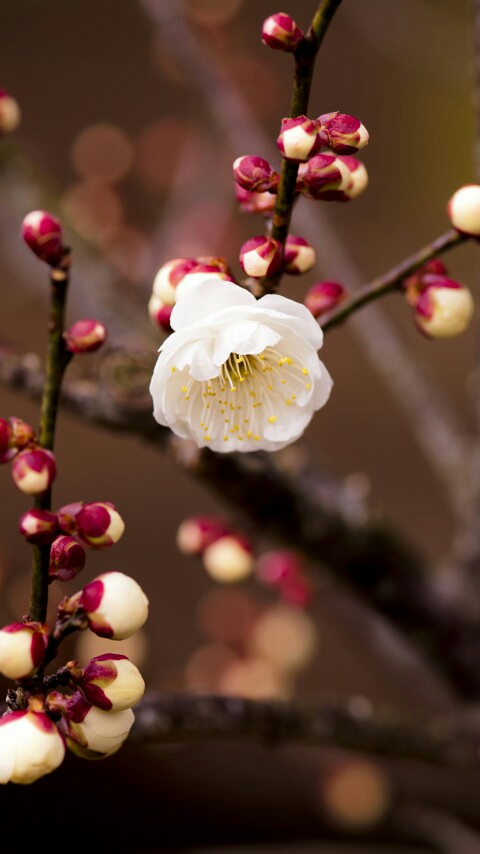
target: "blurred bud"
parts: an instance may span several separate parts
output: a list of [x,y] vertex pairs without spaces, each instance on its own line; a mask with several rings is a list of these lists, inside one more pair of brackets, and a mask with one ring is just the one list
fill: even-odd
[[0,89],[0,135],[4,135],[13,132],[19,126],[21,119],[21,114],[19,106],[15,99],[5,91]]
[[12,416],[8,419],[12,430],[11,445],[18,450],[22,450],[35,440],[35,432],[32,427],[21,419],[15,416]]
[[298,575],[302,572],[303,564],[302,558],[298,553],[285,549],[268,551],[257,559],[255,571],[258,578],[263,583],[268,585],[279,586]]
[[317,200],[330,198],[329,193],[337,190],[347,184],[350,179],[349,171],[339,158],[331,154],[324,153],[315,156],[307,163],[299,167],[297,182],[297,190],[308,198]]
[[138,583],[132,578],[120,572],[113,571],[102,574],[84,587],[80,594],[78,601],[79,606],[85,610],[90,629],[96,634],[102,636],[120,640],[128,637],[144,625],[148,615],[148,600]]
[[176,258],[167,262],[158,270],[153,283],[153,294],[161,300],[164,305],[174,306],[175,302],[175,291],[177,286],[186,274],[192,270],[198,263],[196,259],[190,258]]
[[61,581],[69,581],[76,577],[79,572],[84,568],[86,560],[85,549],[70,536],[62,535],[55,539],[52,544],[50,552],[49,575],[49,579],[57,579]]
[[100,321],[93,319],[81,319],[73,324],[64,334],[66,349],[72,353],[87,353],[96,351],[104,344],[107,339],[107,329]]
[[11,679],[18,680],[32,676],[43,662],[48,642],[48,626],[38,622],[18,622],[3,627],[0,631],[0,672],[5,676]]
[[319,136],[317,123],[305,116],[300,116],[295,118],[286,118],[282,119],[281,130],[277,140],[277,146],[285,159],[297,162],[305,162],[318,151],[321,146],[321,139]]
[[84,543],[92,548],[101,549],[115,544],[122,537],[125,527],[123,520],[118,512],[110,502],[96,502],[88,504],[84,504],[75,516],[76,528],[76,535]]
[[249,647],[253,653],[269,661],[281,671],[298,671],[305,668],[312,661],[318,642],[316,627],[312,619],[302,611],[284,604],[280,604],[271,607],[259,618],[254,626],[250,639]]
[[50,214],[44,211],[31,211],[24,219],[22,225],[22,235],[23,239],[30,248],[39,258],[47,263],[51,266],[56,266],[60,260],[64,251],[62,230],[60,222]]
[[9,453],[12,449],[12,443],[13,433],[11,425],[6,419],[0,418],[0,462],[7,462]]
[[275,239],[264,236],[256,236],[246,241],[241,248],[239,258],[240,264],[247,275],[255,278],[259,278],[272,275],[279,270],[282,262],[282,248],[280,243]]
[[423,289],[423,277],[429,274],[433,274],[437,276],[446,276],[447,272],[446,267],[440,259],[431,259],[427,262],[418,268],[409,276],[403,280],[403,285],[407,302],[414,308]]
[[45,492],[51,485],[55,479],[56,475],[56,469],[55,458],[52,452],[41,448],[21,451],[13,460],[11,472],[13,480],[18,489],[26,494],[35,495]]
[[58,521],[59,528],[63,531],[69,534],[75,535],[77,531],[77,525],[76,518],[83,506],[83,502],[74,502],[60,508],[56,513]]
[[284,700],[289,699],[291,692],[291,687],[285,677],[285,673],[280,673],[271,663],[262,658],[253,657],[235,658],[227,665],[223,674],[219,678],[216,693],[258,700],[280,699]]
[[299,44],[304,39],[304,34],[290,15],[283,13],[276,13],[267,18],[263,23],[262,28],[262,42],[271,48],[291,52],[295,51]]
[[58,527],[58,523],[56,515],[48,511],[33,508],[21,516],[19,527],[20,532],[28,542],[38,545],[46,545],[52,543],[55,538]]
[[480,186],[471,184],[462,187],[455,192],[450,199],[447,205],[447,213],[453,227],[463,234],[476,237],[480,237]]
[[376,825],[387,814],[391,801],[391,785],[383,770],[376,764],[366,759],[349,758],[341,760],[320,780],[319,791],[321,803],[329,818],[338,826],[351,831],[368,829]]
[[171,332],[170,319],[173,308],[173,305],[166,305],[159,297],[152,293],[148,303],[148,312],[151,320],[154,325],[167,332]]
[[106,711],[122,711],[135,705],[143,696],[145,689],[145,683],[138,669],[126,656],[113,653],[107,653],[91,659],[83,671],[79,681],[79,689],[87,701],[91,704]]
[[268,161],[261,157],[257,156],[243,156],[236,159],[233,164],[234,178],[238,185],[248,191],[262,193],[278,187],[279,175],[272,167]]
[[416,325],[427,337],[436,338],[446,338],[453,337],[461,333],[467,328],[474,313],[474,302],[470,290],[461,284],[444,276],[436,276],[431,273],[422,278],[422,288],[414,308],[414,313]]
[[265,215],[272,213],[275,206],[276,196],[268,192],[260,193],[252,193],[244,189],[238,185],[235,186],[236,197],[241,211],[248,213],[261,213]]
[[285,580],[280,586],[280,594],[283,601],[290,605],[300,608],[306,608],[311,602],[313,595],[312,587],[307,577],[301,573]]
[[353,153],[367,145],[369,138],[368,132],[364,126],[359,120],[352,116],[338,112],[332,112],[320,116],[317,120],[324,143],[328,148],[337,154],[349,154]]
[[0,766],[0,783],[4,784],[10,782],[24,784],[29,784],[56,769],[64,759],[65,751],[64,741],[55,724],[47,714],[29,709],[24,711],[17,711],[0,717],[0,754],[2,758]]
[[368,184],[368,174],[364,164],[357,159],[351,156],[344,156],[339,158],[348,168],[350,175],[349,181],[345,187],[341,187],[339,191],[343,192],[337,196],[338,200],[349,200],[355,198],[365,190]]
[[241,581],[253,573],[254,561],[250,544],[242,537],[231,534],[218,539],[205,549],[202,556],[205,569],[212,579],[221,583],[233,583]]
[[347,296],[345,289],[341,284],[335,282],[323,281],[315,284],[309,289],[305,297],[304,302],[306,306],[317,320],[323,315],[337,307],[340,303],[346,300]]
[[305,239],[301,237],[288,234],[286,241],[283,259],[283,267],[285,272],[291,275],[298,275],[308,271],[316,264],[316,254],[312,245]]
[[225,523],[219,518],[204,516],[194,516],[184,520],[178,528],[176,540],[178,548],[183,554],[190,555],[197,555],[202,553],[207,547],[220,538],[229,533],[229,529]]
[[134,715],[131,709],[120,711],[105,711],[89,704],[79,692],[67,697],[55,691],[48,695],[46,703],[50,711],[60,713],[61,717],[58,726],[65,737],[68,748],[81,757],[89,759],[97,759],[111,755],[117,751],[125,741],[134,722]]

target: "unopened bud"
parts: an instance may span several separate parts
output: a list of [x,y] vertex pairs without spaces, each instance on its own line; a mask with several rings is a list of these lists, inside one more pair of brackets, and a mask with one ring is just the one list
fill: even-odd
[[317,319],[335,308],[348,297],[343,286],[337,282],[323,281],[315,284],[309,289],[303,302],[313,315]]
[[194,516],[184,520],[178,528],[176,540],[178,548],[183,554],[190,555],[196,555],[200,554],[210,545],[221,537],[225,536],[230,531],[222,520],[214,517],[200,516]]
[[113,571],[102,574],[84,587],[79,596],[78,604],[86,613],[90,629],[97,635],[118,640],[128,637],[142,627],[148,617],[148,600],[142,589],[134,579],[120,572]]
[[104,344],[107,339],[107,329],[100,321],[93,319],[81,319],[73,324],[64,334],[66,349],[72,353],[87,353],[96,351]]
[[337,154],[349,154],[353,153],[367,145],[369,138],[368,132],[364,126],[359,120],[352,116],[338,112],[332,112],[320,116],[317,120],[324,143],[328,148]]
[[153,283],[153,294],[161,300],[163,304],[173,306],[175,303],[175,291],[177,286],[186,274],[196,267],[198,260],[191,258],[176,258],[167,262],[158,270]]
[[403,285],[407,302],[414,308],[424,287],[423,279],[425,275],[432,274],[439,276],[447,276],[447,271],[445,266],[440,259],[431,259],[427,262],[418,268],[403,281]]
[[118,512],[110,502],[96,502],[84,505],[75,516],[76,528],[75,535],[83,542],[92,548],[101,549],[115,544],[122,537],[125,527],[123,520]]
[[55,723],[44,712],[29,710],[17,711],[0,717],[0,754],[2,758],[0,765],[0,784],[10,783],[29,784],[56,769],[64,759],[65,751],[65,743]]
[[322,153],[314,157],[307,163],[299,167],[297,182],[297,189],[308,198],[316,200],[332,198],[329,194],[347,185],[350,179],[350,172],[340,159],[330,153]]
[[284,271],[291,275],[298,275],[308,271],[316,264],[316,254],[312,245],[305,239],[301,237],[292,235],[288,235],[286,240],[283,259],[283,263]]
[[79,688],[84,697],[90,704],[106,711],[122,711],[135,705],[143,696],[145,689],[145,683],[137,667],[124,655],[112,653],[107,653],[92,658],[82,672],[79,682]]
[[36,622],[28,622],[22,623],[18,622],[3,627],[0,631],[0,672],[8,678],[16,680],[26,678],[33,675],[43,662],[48,642],[48,627],[42,623]]
[[8,419],[12,430],[11,442],[11,446],[18,450],[22,450],[25,448],[35,440],[35,432],[32,427],[21,419],[15,416],[12,416]]
[[216,581],[223,583],[235,583],[243,580],[253,573],[254,561],[250,544],[242,537],[235,535],[227,535],[217,540],[206,548],[203,553],[203,564],[208,574]]
[[447,213],[453,227],[463,234],[476,237],[480,237],[480,186],[471,184],[462,187],[455,192],[450,199],[447,205]]
[[56,469],[55,458],[52,452],[41,448],[21,451],[14,459],[12,465],[11,472],[13,480],[18,489],[26,494],[35,495],[45,492],[52,484],[56,476]]
[[290,15],[283,13],[276,13],[267,18],[263,23],[262,28],[262,42],[271,48],[291,52],[295,51],[299,44],[304,39],[304,34]]
[[55,539],[52,544],[50,552],[49,575],[49,579],[57,579],[61,581],[69,581],[76,577],[79,572],[84,568],[86,560],[86,554],[84,548],[70,536],[62,535]]
[[249,192],[236,184],[235,189],[236,197],[239,204],[240,210],[246,213],[259,213],[267,215],[273,212],[275,206],[276,196],[268,192],[258,193]]
[[279,178],[278,173],[274,170],[268,161],[261,157],[257,156],[242,156],[235,160],[233,166],[234,177],[238,185],[251,192],[264,192],[277,189]]
[[301,116],[293,118],[286,118],[282,119],[281,130],[277,140],[277,146],[285,159],[297,162],[305,162],[317,152],[321,146],[322,142],[318,132],[318,126],[316,122],[305,116]]
[[347,166],[350,174],[350,179],[346,186],[341,188],[342,194],[337,195],[338,200],[347,201],[355,198],[361,194],[366,188],[368,184],[368,174],[366,168],[362,162],[351,156],[343,156],[338,158]]
[[21,112],[17,101],[5,91],[0,89],[0,134],[3,135],[13,132],[19,126],[21,119]]
[[65,737],[68,748],[81,757],[89,759],[96,759],[111,755],[119,749],[127,737],[134,721],[134,715],[131,709],[120,711],[105,711],[94,706],[87,702],[79,691],[68,697],[55,691],[49,694],[46,701],[48,708],[61,716],[58,726]]
[[51,266],[56,266],[60,260],[64,251],[62,230],[60,222],[50,214],[44,211],[32,211],[24,218],[22,226],[22,236],[24,240],[30,248],[39,258],[47,263]]
[[461,333],[468,327],[474,311],[474,302],[470,290],[461,284],[444,276],[426,275],[423,279],[423,287],[414,308],[415,321],[418,327],[427,337],[436,338],[446,338],[453,337]]
[[76,518],[83,506],[83,502],[74,502],[60,508],[57,512],[58,525],[61,530],[71,535],[75,535],[77,531],[77,525]]
[[55,538],[58,527],[58,523],[56,515],[46,510],[37,509],[33,508],[21,516],[19,527],[20,532],[28,542],[38,545],[46,545],[52,543]]
[[173,305],[168,305],[163,302],[161,298],[157,296],[153,293],[150,298],[148,304],[148,313],[153,324],[165,331],[171,332],[170,318],[173,310]]
[[276,240],[262,235],[253,237],[246,241],[241,248],[239,258],[240,264],[247,275],[256,278],[273,275],[279,270],[282,262],[282,248],[280,243]]

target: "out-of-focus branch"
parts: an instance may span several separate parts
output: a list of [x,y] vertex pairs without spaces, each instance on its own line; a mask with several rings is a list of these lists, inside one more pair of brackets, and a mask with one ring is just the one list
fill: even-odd
[[461,764],[478,766],[480,731],[464,726],[461,719],[432,719],[414,724],[391,714],[368,715],[355,713],[355,706],[344,706],[325,703],[308,704],[250,700],[237,697],[180,694],[170,695],[160,693],[147,695],[135,709],[135,723],[129,739],[135,743],[209,742],[217,740],[255,740],[277,745],[292,742],[332,747],[378,755],[449,765]]
[[322,326],[324,332],[342,323],[360,308],[380,298],[389,293],[400,290],[404,279],[428,261],[462,242],[467,237],[452,229],[443,235],[437,238],[417,252],[400,263],[362,288],[355,292],[348,302],[332,313]]
[[[265,454],[215,454],[174,438],[167,429],[158,427],[151,414],[151,402],[147,392],[154,356],[114,352],[105,357],[100,366],[99,381],[71,381],[65,385],[61,401],[66,409],[100,426],[140,436],[159,449],[169,449],[184,468],[220,494],[223,500],[234,506],[263,535],[302,550],[313,561],[320,561],[409,639],[464,696],[471,699],[480,697],[480,623],[464,616],[459,604],[441,599],[419,557],[403,539],[383,524],[359,525],[350,519],[341,501],[332,502],[320,473],[307,464],[292,471],[282,466],[282,457]],[[18,356],[4,347],[0,349],[0,383],[39,397],[43,377],[38,362],[30,355]]]

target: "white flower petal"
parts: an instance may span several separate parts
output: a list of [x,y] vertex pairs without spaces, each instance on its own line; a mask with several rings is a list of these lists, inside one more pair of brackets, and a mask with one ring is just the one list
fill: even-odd
[[320,349],[323,343],[323,333],[318,323],[309,310],[304,305],[277,294],[267,294],[258,301],[258,307],[264,309],[272,309],[301,321],[301,328],[295,323],[295,331],[300,330],[304,337],[316,350]]
[[182,282],[178,285],[176,295],[177,301],[170,318],[170,325],[174,330],[197,323],[226,308],[237,305],[250,305],[255,304],[256,300],[250,292],[233,283],[216,279],[206,278],[203,282],[190,285],[182,286]]
[[221,366],[232,352],[241,355],[261,353],[266,347],[275,345],[280,339],[281,335],[266,325],[255,321],[232,320],[226,326],[222,324],[220,332],[216,337],[213,358],[215,364]]

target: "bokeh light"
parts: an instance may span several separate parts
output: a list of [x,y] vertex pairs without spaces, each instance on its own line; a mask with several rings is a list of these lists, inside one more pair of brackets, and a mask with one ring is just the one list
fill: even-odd
[[88,182],[84,181],[70,186],[64,194],[61,203],[62,211],[70,221],[74,229],[84,238],[100,245],[106,240],[112,237],[121,224],[123,216],[123,204],[115,190],[108,185]]
[[215,590],[207,593],[198,604],[196,612],[196,618],[198,626],[206,636],[217,642],[228,644],[240,644],[247,638],[261,611],[260,606],[249,596],[243,592],[235,590]]
[[169,117],[153,122],[141,131],[136,141],[135,156],[135,167],[139,175],[147,187],[165,191],[173,182],[181,185],[189,182],[198,171],[203,157],[203,143],[201,135],[190,122],[181,118]]
[[318,644],[318,636],[315,624],[310,616],[297,608],[282,604],[269,607],[255,624],[249,639],[249,649],[252,653],[264,658],[280,671],[297,671],[306,667],[312,660]]
[[321,805],[333,823],[347,830],[366,830],[376,825],[386,814],[391,802],[391,783],[380,766],[367,759],[352,758],[341,760],[325,775],[321,777],[318,786],[318,794]]
[[72,161],[76,170],[81,177],[91,180],[98,180],[112,183],[120,180],[128,173],[133,161],[133,147],[126,133],[120,127],[109,124],[96,124],[84,128],[77,136],[72,148]]
[[243,0],[184,0],[185,8],[190,17],[198,23],[211,26],[224,24],[237,14],[242,5]]

